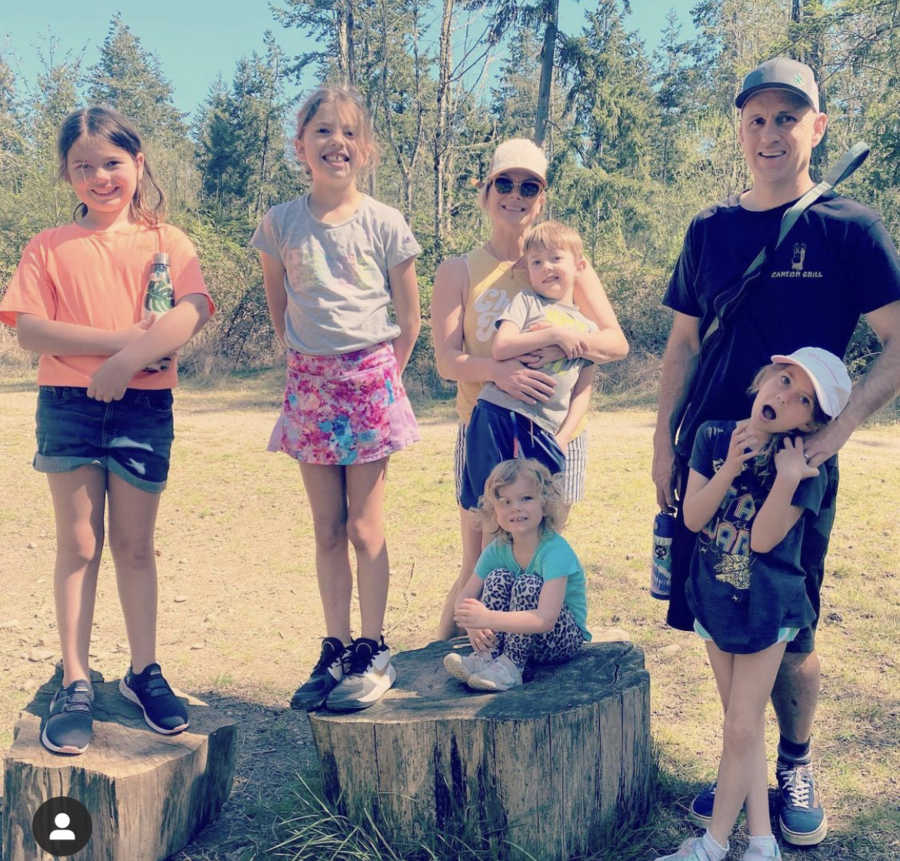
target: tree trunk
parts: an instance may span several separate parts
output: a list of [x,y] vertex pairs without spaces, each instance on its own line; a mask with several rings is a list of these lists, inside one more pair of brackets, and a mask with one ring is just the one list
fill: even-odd
[[541,667],[524,687],[500,694],[474,693],[446,674],[440,662],[453,645],[442,642],[394,658],[399,680],[381,702],[362,713],[339,715],[322,711],[309,716],[322,767],[325,793],[353,821],[367,828],[367,815],[400,855],[439,834],[445,851],[460,841],[496,860],[517,857],[516,847],[540,859],[566,859],[591,853],[603,828],[646,812],[650,782],[649,676],[643,667],[643,653],[635,646],[622,642],[587,645],[573,660],[555,667]]
[[76,855],[82,861],[159,861],[179,851],[202,827],[214,820],[231,789],[236,745],[236,725],[198,700],[188,699],[191,725],[187,731],[173,736],[159,735],[147,727],[138,708],[119,695],[116,683],[94,682],[94,736],[88,752],[76,757],[59,756],[46,751],[39,742],[40,720],[61,680],[59,673],[41,688],[15,725],[13,745],[5,756],[2,822],[2,857],[8,861],[28,861],[43,856],[32,835],[32,819],[40,804],[56,796],[68,796],[82,802],[92,817],[91,839]]
[[545,0],[545,10],[546,20],[541,57],[541,73],[539,85],[534,137],[536,143],[541,146],[545,138],[549,112],[555,50],[558,28],[558,22],[559,0]]
[[446,176],[445,169],[448,146],[450,85],[452,54],[452,27],[454,0],[444,0],[439,43],[439,63],[436,96],[436,122],[433,137],[433,173],[434,195],[433,229],[435,242],[435,259],[439,261],[443,255],[444,221]]

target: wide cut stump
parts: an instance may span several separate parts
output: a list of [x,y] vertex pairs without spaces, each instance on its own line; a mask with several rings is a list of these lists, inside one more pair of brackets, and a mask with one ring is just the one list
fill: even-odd
[[52,858],[37,845],[32,834],[32,818],[42,803],[56,796],[68,796],[81,802],[91,815],[92,830],[89,842],[75,856],[81,861],[157,861],[172,855],[188,843],[194,834],[216,817],[230,791],[234,769],[237,728],[231,719],[195,699],[188,697],[190,729],[175,736],[163,736],[146,726],[139,708],[122,698],[115,683],[94,674],[94,733],[89,749],[80,756],[53,755],[39,742],[40,720],[61,680],[59,670],[55,677],[42,686],[15,725],[13,744],[4,757],[4,786],[2,824],[2,858],[6,861],[32,861],[39,858]]
[[322,769],[325,794],[350,819],[366,828],[369,817],[397,851],[423,843],[451,856],[461,842],[502,859],[523,857],[523,851],[539,859],[565,859],[597,849],[607,827],[645,814],[650,780],[649,679],[640,648],[623,642],[588,644],[573,660],[558,666],[537,668],[534,678],[522,687],[503,693],[475,693],[447,674],[441,660],[453,648],[469,649],[468,644],[436,642],[422,649],[395,655],[398,681],[379,703],[365,711],[344,715],[320,711],[309,715]]

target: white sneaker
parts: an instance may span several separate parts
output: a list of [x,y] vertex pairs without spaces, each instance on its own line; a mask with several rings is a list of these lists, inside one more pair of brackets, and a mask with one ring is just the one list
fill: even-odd
[[343,678],[328,695],[326,702],[326,708],[333,711],[344,712],[360,710],[374,705],[393,685],[397,677],[397,673],[391,662],[391,652],[382,639],[378,642],[365,638],[358,638],[348,647],[347,654],[348,665]]
[[702,837],[694,837],[686,839],[675,853],[657,857],[654,861],[723,861],[728,851],[728,844],[724,847],[718,846],[707,830]]
[[781,861],[782,856],[778,845],[773,835],[765,837],[751,837],[750,842],[742,857],[741,861]]
[[443,664],[447,672],[455,678],[463,682],[468,682],[469,678],[489,664],[492,660],[491,654],[474,651],[468,654],[461,654],[457,651],[453,651],[444,656]]
[[522,674],[520,669],[505,655],[501,655],[491,661],[478,671],[470,675],[466,682],[469,687],[480,690],[499,691],[505,691],[523,684]]

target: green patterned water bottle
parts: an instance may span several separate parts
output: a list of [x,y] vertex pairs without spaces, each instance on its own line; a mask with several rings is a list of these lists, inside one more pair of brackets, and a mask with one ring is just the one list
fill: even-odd
[[[164,252],[158,252],[154,255],[143,304],[143,319],[152,323],[168,311],[174,306],[174,292],[169,267],[169,255]],[[148,364],[144,369],[145,372],[154,373],[167,370],[171,363],[173,356],[166,356]]]

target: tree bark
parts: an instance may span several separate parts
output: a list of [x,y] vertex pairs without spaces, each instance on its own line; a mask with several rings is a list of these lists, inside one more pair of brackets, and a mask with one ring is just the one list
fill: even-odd
[[545,9],[546,19],[541,56],[541,72],[536,113],[534,139],[539,146],[543,144],[546,134],[548,120],[555,50],[558,28],[559,0],[545,0]]
[[159,861],[179,851],[201,828],[216,818],[231,789],[236,745],[236,724],[199,701],[188,698],[191,726],[184,732],[170,737],[153,732],[146,725],[138,707],[122,698],[115,683],[94,682],[94,737],[87,752],[77,757],[55,755],[44,749],[39,740],[40,722],[59,683],[59,675],[41,687],[15,726],[13,744],[4,759],[4,786],[2,820],[2,857],[8,861],[29,861],[45,855],[32,837],[32,818],[42,802],[62,794],[76,799],[86,807],[92,818],[91,839],[76,855],[82,861]]
[[563,859],[590,853],[604,827],[645,813],[650,781],[649,676],[643,667],[643,653],[634,645],[622,642],[587,645],[573,660],[555,667],[541,667],[524,687],[497,694],[474,693],[446,674],[440,661],[453,646],[442,642],[395,657],[399,681],[380,703],[360,714],[340,715],[324,712],[309,714],[321,763],[325,793],[351,820],[364,825],[369,815],[399,854],[439,834],[444,851],[460,840],[496,859],[515,857],[514,845],[540,859]]

